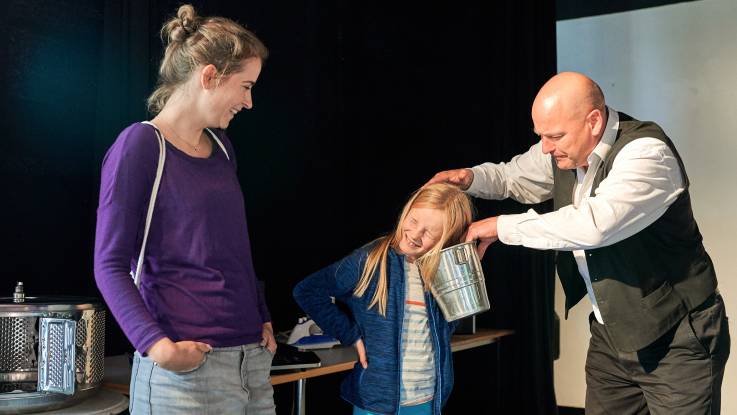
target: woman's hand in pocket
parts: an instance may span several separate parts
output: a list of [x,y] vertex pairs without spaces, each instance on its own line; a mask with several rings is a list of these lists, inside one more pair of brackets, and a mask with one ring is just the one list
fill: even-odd
[[268,322],[263,324],[262,329],[262,339],[261,344],[260,342],[261,347],[265,347],[273,355],[275,354],[277,347],[277,343],[274,336],[273,331],[272,322]]
[[193,370],[200,366],[205,360],[205,354],[212,351],[212,347],[205,343],[193,341],[185,341],[173,342],[168,338],[162,338],[149,348],[147,352],[148,356],[152,358],[156,364],[165,369],[177,372],[184,372]]

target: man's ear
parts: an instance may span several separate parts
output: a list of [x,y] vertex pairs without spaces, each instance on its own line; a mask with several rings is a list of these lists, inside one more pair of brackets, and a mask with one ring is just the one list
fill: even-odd
[[590,112],[588,116],[588,120],[590,127],[592,131],[592,135],[597,136],[602,134],[604,127],[605,129],[605,124],[603,115],[601,111],[597,109],[595,109]]
[[212,64],[208,64],[201,69],[200,74],[200,83],[203,89],[213,89],[217,86],[218,78],[218,72],[216,67]]

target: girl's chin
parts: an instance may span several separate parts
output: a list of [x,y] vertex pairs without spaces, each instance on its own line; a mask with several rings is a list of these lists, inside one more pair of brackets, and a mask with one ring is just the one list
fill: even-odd
[[423,252],[414,247],[408,246],[404,244],[400,244],[399,248],[405,256],[416,258],[417,258],[421,256],[426,252]]

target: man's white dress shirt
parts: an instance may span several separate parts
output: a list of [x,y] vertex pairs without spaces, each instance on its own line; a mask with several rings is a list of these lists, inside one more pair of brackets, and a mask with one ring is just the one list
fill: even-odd
[[[674,154],[664,142],[654,138],[641,138],[626,144],[618,154],[608,175],[591,195],[591,188],[599,164],[605,159],[615,140],[619,126],[619,114],[608,107],[608,116],[606,128],[600,141],[588,158],[589,168],[576,168],[577,182],[573,190],[573,204],[550,213],[540,214],[531,209],[525,213],[499,216],[497,225],[500,242],[510,245],[521,245],[532,248],[572,251],[585,282],[597,321],[604,324],[593,292],[584,250],[608,246],[634,235],[653,223],[660,217],[684,190],[680,167]],[[511,198],[522,203],[537,203],[553,198],[553,168],[550,154],[544,154],[539,141],[526,152],[515,157],[507,163],[486,163],[473,167],[474,179],[467,192],[473,196],[488,199],[502,199]]]

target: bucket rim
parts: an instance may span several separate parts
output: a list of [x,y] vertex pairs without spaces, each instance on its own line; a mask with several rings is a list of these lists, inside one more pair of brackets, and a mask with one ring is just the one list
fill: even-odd
[[439,252],[441,254],[446,251],[460,247],[464,245],[470,245],[474,250],[476,247],[476,240],[466,242],[450,246],[446,248],[441,249]]

